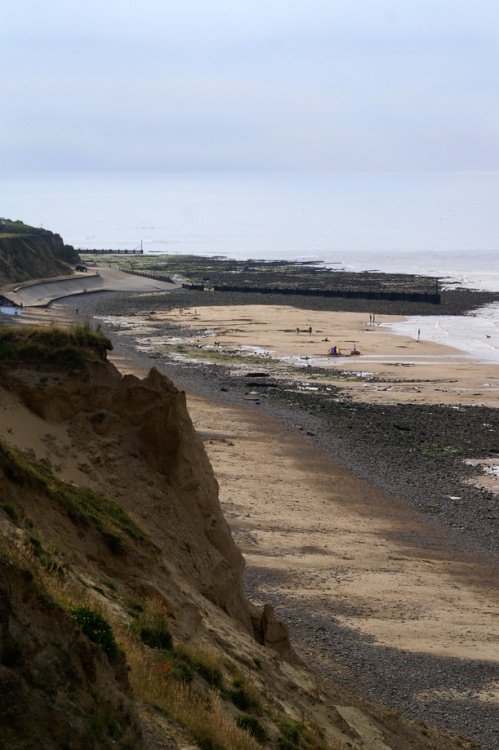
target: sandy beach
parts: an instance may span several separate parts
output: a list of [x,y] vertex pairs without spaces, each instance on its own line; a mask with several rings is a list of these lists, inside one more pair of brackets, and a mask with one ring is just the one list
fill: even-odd
[[[235,538],[247,560],[247,591],[256,602],[272,601],[279,615],[289,622],[294,645],[305,660],[366,697],[380,696],[388,704],[470,736],[485,738],[490,749],[499,712],[499,593],[497,589],[497,561],[479,551],[460,549],[445,524],[347,470],[342,462],[334,461],[310,439],[250,404],[247,408],[222,401],[222,394],[206,399],[188,391],[188,405],[194,423],[203,438],[220,486],[221,503]],[[453,408],[466,404],[497,407],[499,365],[474,362],[457,350],[391,333],[386,315],[370,326],[369,314],[297,310],[290,307],[252,305],[154,311],[122,318],[123,325],[113,358],[120,370],[143,374],[154,363],[175,380],[175,368],[155,356],[176,333],[164,331],[166,325],[184,329],[182,342],[216,361],[219,354],[233,352],[238,358],[233,367],[250,369],[271,367],[273,375],[307,379],[307,365],[330,370],[332,383],[354,402],[428,405],[444,403]],[[75,318],[73,301],[25,311],[23,321],[64,322]],[[361,356],[327,357],[328,348],[335,344],[348,355],[355,345]],[[351,375],[337,380],[338,369]],[[92,295],[85,295],[89,315]]]
[[[484,404],[495,407],[499,402],[499,364],[478,361],[458,349],[418,339],[416,328],[412,337],[394,333],[389,326],[404,319],[400,316],[377,315],[373,324],[366,313],[310,311],[287,306],[261,305],[232,306],[228,305],[158,312],[154,316],[144,315],[144,339],[149,327],[167,323],[192,329],[192,337],[187,342],[205,352],[206,359],[225,353],[260,356],[263,364],[272,360],[284,371],[291,367],[300,369],[300,377],[306,377],[306,366],[329,369],[333,380],[337,370],[350,373],[352,378],[341,387],[357,401],[465,404]],[[327,356],[333,345],[343,354],[337,357]],[[350,355],[354,348],[360,353],[359,357]]]

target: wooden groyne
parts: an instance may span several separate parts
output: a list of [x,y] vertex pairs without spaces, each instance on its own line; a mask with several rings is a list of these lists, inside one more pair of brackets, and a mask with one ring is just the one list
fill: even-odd
[[137,255],[143,255],[144,253],[143,248],[129,249],[96,249],[78,248],[77,250],[79,254],[102,255],[112,254]]
[[132,269],[120,266],[119,265],[119,270],[123,272],[138,276],[145,277],[154,280],[174,284],[175,282],[173,278],[165,273],[157,272],[146,271],[138,269]]
[[359,289],[328,289],[264,286],[234,285],[215,285],[208,287],[201,284],[182,283],[182,287],[189,290],[204,291],[272,294],[277,295],[293,295],[297,296],[338,298],[420,302],[432,304],[440,304],[441,296],[439,291],[432,292],[391,290]]

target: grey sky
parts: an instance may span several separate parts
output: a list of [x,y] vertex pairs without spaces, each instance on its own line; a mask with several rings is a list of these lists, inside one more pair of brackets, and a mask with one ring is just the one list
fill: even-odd
[[499,67],[499,6],[492,0],[296,0],[197,0],[17,0],[6,0],[0,31],[1,95],[0,124],[0,165],[2,172],[93,171],[234,171],[301,170],[354,171],[499,170],[499,106],[497,74]]

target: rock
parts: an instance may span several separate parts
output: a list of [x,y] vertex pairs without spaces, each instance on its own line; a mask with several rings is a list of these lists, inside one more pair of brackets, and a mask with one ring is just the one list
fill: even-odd
[[255,636],[256,640],[269,648],[273,649],[281,656],[287,660],[293,662],[299,661],[290,644],[288,627],[285,624],[277,620],[274,614],[273,607],[269,604],[265,604],[262,613],[255,608],[252,608],[251,614]]

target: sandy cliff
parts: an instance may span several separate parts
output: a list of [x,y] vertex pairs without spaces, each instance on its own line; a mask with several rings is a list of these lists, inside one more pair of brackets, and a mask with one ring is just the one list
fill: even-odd
[[243,562],[219,507],[217,483],[202,444],[187,413],[184,394],[154,369],[144,380],[122,375],[106,361],[103,337],[89,333],[41,333],[22,328],[0,331],[0,563],[3,571],[0,592],[0,691],[9,696],[0,716],[0,745],[8,747],[87,747],[206,748],[316,748],[437,749],[467,747],[471,744],[357,699],[308,673],[289,649],[285,627],[275,621],[270,607],[255,613],[244,595],[242,581]]

